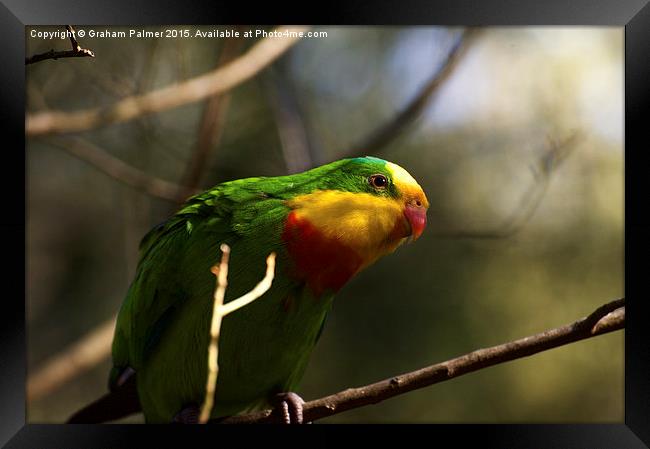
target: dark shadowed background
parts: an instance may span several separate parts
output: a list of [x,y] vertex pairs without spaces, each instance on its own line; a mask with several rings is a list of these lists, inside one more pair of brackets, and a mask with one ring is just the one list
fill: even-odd
[[[28,370],[30,376],[116,314],[135,270],[139,238],[177,208],[177,202],[129,185],[112,164],[122,162],[146,175],[179,185],[204,188],[239,177],[283,175],[352,155],[374,155],[403,165],[420,183],[430,200],[429,226],[418,242],[402,247],[355,278],[339,294],[299,392],[309,400],[574,321],[604,303],[623,296],[623,28],[489,28],[467,35],[462,29],[434,27],[319,27],[327,36],[302,39],[258,75],[219,97],[85,131],[27,137],[27,298]],[[329,418],[323,422],[617,422],[623,421],[623,332],[616,332],[499,366]],[[26,66],[28,114],[51,110],[72,111],[103,106],[204,74],[244,54],[259,38],[86,38],[77,41],[97,57],[48,60]],[[110,359],[102,356],[99,363],[27,402],[28,422],[63,422],[72,412],[105,392]],[[27,56],[71,47],[68,40],[31,38],[31,31],[64,31],[64,27],[26,27]],[[130,28],[76,26],[76,30],[125,30]],[[233,27],[176,27],[180,29],[225,30]],[[371,138],[377,130],[387,130],[380,140]],[[439,78],[441,83],[428,92],[431,80]],[[449,61],[459,45],[463,50]]]

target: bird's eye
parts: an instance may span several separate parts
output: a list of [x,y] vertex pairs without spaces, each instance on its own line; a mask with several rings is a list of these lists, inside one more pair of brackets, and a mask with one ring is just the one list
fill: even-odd
[[379,189],[385,189],[388,183],[388,181],[387,177],[381,174],[377,174],[370,176],[369,181],[369,182],[374,188]]

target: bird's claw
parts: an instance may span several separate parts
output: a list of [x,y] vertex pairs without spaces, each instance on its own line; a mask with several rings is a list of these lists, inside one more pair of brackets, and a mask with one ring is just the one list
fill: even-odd
[[176,424],[198,424],[199,420],[200,410],[198,406],[194,405],[189,405],[184,408],[179,412],[175,415],[172,422]]
[[304,424],[303,415],[303,406],[305,402],[300,396],[292,392],[287,392],[285,393],[276,394],[275,400],[277,401],[277,407],[276,409],[280,416],[281,420],[284,424]]

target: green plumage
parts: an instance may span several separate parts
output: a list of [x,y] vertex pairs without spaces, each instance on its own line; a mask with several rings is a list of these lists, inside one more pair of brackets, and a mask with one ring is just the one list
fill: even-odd
[[[290,211],[285,201],[299,195],[322,189],[336,189],[354,192],[374,192],[367,182],[367,175],[384,171],[385,160],[370,158],[358,158],[339,161],[296,175],[273,178],[251,178],[225,183],[192,198],[169,220],[150,231],[142,241],[140,260],[136,274],[119,314],[113,345],[113,368],[110,382],[114,386],[121,372],[127,367],[135,368],[139,398],[147,422],[171,422],[175,414],[189,404],[201,405],[204,399],[207,371],[207,351],[215,278],[209,269],[221,259],[220,244],[230,245],[229,281],[225,302],[235,299],[253,288],[264,276],[267,254],[277,252],[276,276],[270,290],[255,302],[225,317],[221,328],[218,381],[212,417],[236,414],[260,406],[266,406],[274,394],[295,389],[302,376],[332,302],[332,292],[315,299],[302,282],[291,278],[286,269],[290,262],[281,237],[286,217]],[[388,188],[382,195],[395,195]]]

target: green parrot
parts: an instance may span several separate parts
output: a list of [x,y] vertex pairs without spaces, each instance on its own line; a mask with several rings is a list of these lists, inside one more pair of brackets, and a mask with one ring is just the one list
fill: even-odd
[[112,349],[113,365],[109,381],[110,393],[73,416],[68,422],[104,422],[142,410],[147,423],[196,422],[205,394],[208,349],[215,278],[210,268],[220,262],[222,242],[231,247],[226,303],[250,291],[264,276],[268,254],[277,253],[275,278],[270,289],[255,301],[223,318],[219,343],[219,371],[211,418],[215,419],[267,407],[280,406],[285,421],[301,421],[301,399],[292,392],[298,386],[336,294],[350,278],[409,239],[418,239],[426,225],[427,197],[409,172],[397,165],[371,156],[341,160],[290,176],[250,178],[226,182],[189,199],[174,216],[151,230],[141,241],[138,269],[118,315]]

